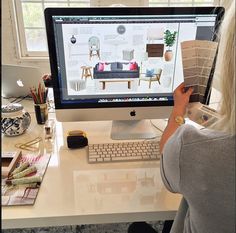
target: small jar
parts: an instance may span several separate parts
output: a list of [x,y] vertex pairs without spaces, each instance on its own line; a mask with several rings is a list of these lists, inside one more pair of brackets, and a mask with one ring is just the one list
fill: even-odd
[[11,104],[7,105],[3,105],[1,109],[2,110],[1,123],[1,131],[4,135],[9,136],[17,136],[23,134],[29,126],[31,122],[31,118],[30,114],[26,111],[24,109],[22,105],[20,104]]

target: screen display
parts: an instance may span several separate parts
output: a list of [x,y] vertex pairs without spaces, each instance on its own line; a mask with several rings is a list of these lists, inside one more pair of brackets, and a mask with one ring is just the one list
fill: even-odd
[[59,101],[61,105],[83,107],[83,105],[87,106],[126,106],[122,103],[132,103],[138,106],[153,105],[168,105],[171,101],[173,104],[173,90],[184,80],[181,50],[181,42],[192,40],[213,40],[215,29],[217,14],[191,14],[175,15],[171,14],[161,15],[112,15],[107,14],[103,15],[57,15],[52,16],[53,32],[54,39],[57,70],[57,80]]

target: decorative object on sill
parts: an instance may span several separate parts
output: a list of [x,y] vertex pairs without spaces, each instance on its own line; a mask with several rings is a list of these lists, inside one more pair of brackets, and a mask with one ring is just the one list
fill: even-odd
[[72,44],[75,44],[76,43],[76,39],[74,35],[73,34],[70,40]]
[[2,106],[1,128],[1,131],[4,135],[9,136],[17,136],[23,134],[28,128],[31,122],[31,118],[29,113],[26,111],[22,105],[17,103],[18,104],[10,104]]
[[171,61],[173,56],[173,53],[171,48],[172,48],[175,42],[177,33],[176,31],[172,32],[168,30],[167,29],[164,33],[164,42],[167,48],[167,49],[164,55],[165,61]]

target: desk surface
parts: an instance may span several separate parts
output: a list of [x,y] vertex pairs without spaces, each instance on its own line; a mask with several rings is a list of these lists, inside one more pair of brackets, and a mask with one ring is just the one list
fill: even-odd
[[[145,221],[173,219],[179,204],[181,197],[180,195],[171,193],[166,190],[161,180],[158,161],[154,162],[131,162],[99,164],[87,164],[87,148],[83,149],[69,150],[65,143],[65,135],[68,130],[77,129],[81,129],[86,131],[90,143],[103,142],[107,142],[111,141],[110,136],[111,122],[105,120],[104,122],[56,123],[56,133],[53,143],[48,142],[44,142],[39,145],[40,153],[51,153],[51,158],[37,197],[35,204],[31,206],[2,207],[2,228],[15,228],[68,225],[82,224],[103,223]],[[28,109],[32,117],[32,122],[27,132],[22,135],[15,137],[10,137],[2,136],[2,151],[16,150],[14,145],[19,142],[26,142],[38,136],[43,136],[43,126],[36,124],[34,115],[32,111],[32,102],[25,100],[22,104]],[[55,118],[54,113],[50,113],[48,117]],[[159,122],[158,125],[165,125],[165,121]]]

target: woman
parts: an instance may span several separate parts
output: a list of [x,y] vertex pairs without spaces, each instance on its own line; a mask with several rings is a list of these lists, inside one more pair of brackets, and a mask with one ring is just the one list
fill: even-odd
[[[160,143],[160,147],[163,154],[161,161],[161,173],[163,181],[169,191],[182,194],[183,198],[171,229],[171,233],[231,233],[235,232],[235,132],[235,1],[232,1],[231,5],[227,12],[221,26],[221,35],[215,75],[221,77],[222,99],[220,107],[221,120],[211,127],[212,129],[199,130],[190,125],[180,125],[181,120],[184,117],[192,90],[184,91],[184,83],[177,87],[174,93],[174,107],[166,128],[162,136]],[[134,232],[135,227],[131,225],[129,232]],[[150,229],[142,232],[155,232]],[[143,224],[141,227],[145,228]]]

